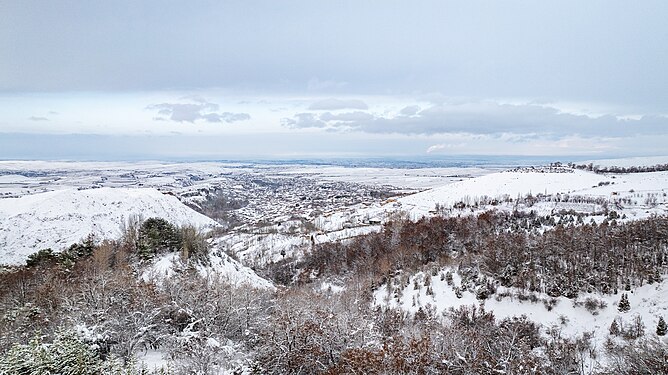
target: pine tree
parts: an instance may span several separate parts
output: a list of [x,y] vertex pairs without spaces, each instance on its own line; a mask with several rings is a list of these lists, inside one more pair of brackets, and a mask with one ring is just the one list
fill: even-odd
[[620,334],[620,328],[618,322],[617,324],[617,319],[614,319],[609,329],[610,334],[614,336],[616,336]]
[[102,360],[98,351],[85,342],[72,331],[58,332],[52,343],[44,343],[40,337],[31,340],[27,345],[15,344],[5,353],[0,356],[0,374],[63,374],[92,375],[104,373],[131,374],[131,368],[126,368],[114,359]]
[[417,322],[423,322],[427,320],[427,316],[422,307],[419,307],[414,316],[414,321]]
[[660,317],[657,326],[656,331],[657,335],[661,336],[665,336],[668,331],[668,326],[663,318],[664,317]]
[[150,218],[143,222],[139,229],[138,238],[138,244],[137,249],[142,259],[150,259],[157,254],[167,252],[176,252],[181,246],[182,241],[181,236],[176,227],[167,221],[161,218]]
[[449,271],[447,271],[445,275],[445,279],[448,285],[453,285],[453,276],[451,272]]
[[629,311],[631,307],[628,299],[628,295],[625,293],[623,293],[621,297],[621,299],[618,305],[618,310],[621,312],[625,312]]

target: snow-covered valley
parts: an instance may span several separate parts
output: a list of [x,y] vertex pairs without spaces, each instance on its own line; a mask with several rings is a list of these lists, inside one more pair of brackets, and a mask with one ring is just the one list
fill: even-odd
[[[604,173],[563,165],[480,168],[431,168],[415,169],[296,165],[263,165],[224,163],[163,164],[154,163],[0,162],[0,264],[18,266],[40,250],[64,251],[73,244],[92,239],[98,245],[104,240],[119,241],[131,220],[162,219],[178,228],[191,227],[205,235],[207,251],[204,258],[194,250],[170,252],[158,249],[148,256],[141,252],[134,272],[135,282],[162,287],[172,299],[168,328],[181,315],[190,323],[180,327],[176,342],[146,336],[143,351],[134,351],[142,363],[171,367],[181,363],[175,358],[189,358],[183,343],[197,344],[200,351],[226,359],[215,367],[221,372],[251,368],[255,353],[265,346],[248,351],[246,337],[267,333],[241,315],[265,319],[272,303],[304,298],[319,302],[329,315],[344,314],[333,301],[352,293],[356,302],[373,295],[364,308],[378,315],[386,310],[403,311],[408,322],[428,310],[434,319],[447,319],[453,311],[475,308],[492,313],[498,321],[522,315],[539,325],[542,340],[553,341],[556,334],[565,340],[587,339],[590,355],[579,360],[584,373],[594,373],[614,362],[604,347],[610,346],[612,321],[628,331],[634,322],[642,321],[646,337],[652,337],[660,317],[668,317],[668,290],[665,261],[652,259],[663,271],[654,279],[628,270],[628,290],[604,293],[596,287],[570,296],[499,285],[499,274],[486,273],[485,259],[476,261],[476,244],[454,241],[442,245],[443,260],[426,261],[422,267],[398,266],[420,246],[400,238],[411,236],[408,229],[435,218],[468,218],[494,211],[507,221],[500,233],[535,236],[582,226],[598,228],[667,216],[668,212],[668,170],[637,173]],[[202,319],[218,319],[203,312],[208,298],[241,299],[230,314],[237,319],[234,334],[207,332],[194,317],[202,313]],[[348,263],[379,241],[394,245],[399,253],[359,274]],[[180,284],[195,276],[203,294],[195,300],[183,294]],[[618,307],[621,294],[628,294],[631,310],[620,312]],[[225,285],[226,296],[209,297],[205,291]],[[335,264],[318,265],[319,253],[325,251]],[[481,298],[477,289],[487,282],[495,291]],[[358,342],[361,347],[376,348],[381,337]],[[604,162],[604,166],[638,166],[624,160]],[[77,323],[95,331],[90,319],[78,318]],[[661,255],[668,238],[657,238],[657,250]],[[328,253],[338,249],[346,254],[343,261]],[[618,335],[611,338],[621,346],[627,342]],[[481,280],[471,282],[471,268]],[[632,160],[651,164],[660,159]],[[387,273],[373,274],[378,266]]]

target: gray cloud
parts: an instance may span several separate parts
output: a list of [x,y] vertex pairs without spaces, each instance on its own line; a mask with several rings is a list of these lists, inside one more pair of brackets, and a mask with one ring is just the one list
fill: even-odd
[[194,123],[195,121],[202,120],[213,123],[229,123],[246,120],[250,119],[250,115],[246,113],[219,112],[219,105],[215,103],[211,103],[199,97],[188,98],[196,103],[164,103],[149,105],[146,109],[157,111],[158,116],[155,117],[154,120],[169,120],[177,122],[187,122]]
[[646,115],[636,119],[621,118],[611,115],[592,117],[561,112],[553,107],[528,104],[516,105],[487,102],[470,102],[453,104],[440,104],[421,110],[416,106],[405,107],[395,116],[380,116],[365,112],[356,112],[337,114],[326,112],[322,114],[302,113],[291,122],[287,121],[291,126],[300,128],[317,127],[332,130],[354,130],[369,133],[419,134],[424,135],[462,133],[495,135],[516,134],[509,142],[525,142],[538,137],[549,137],[556,138],[569,135],[623,137],[639,135],[668,134],[668,117],[657,115]]
[[354,123],[359,122],[370,121],[374,119],[373,115],[369,113],[360,111],[356,111],[354,112],[350,112],[334,114],[327,112],[320,114],[319,118],[323,121],[328,122],[352,122]]
[[50,120],[46,117],[40,116],[32,116],[28,118],[28,119],[32,121],[48,121]]
[[400,115],[405,116],[412,116],[417,115],[421,108],[417,105],[410,105],[412,106],[407,106],[403,108],[400,112]]
[[328,128],[328,130],[335,130],[349,124],[353,126],[356,126],[361,123],[374,120],[375,118],[372,114],[360,111],[353,112],[350,112],[334,114],[330,112],[325,112],[320,114],[312,113],[298,113],[292,118],[286,118],[282,120],[282,125],[292,128]]
[[[631,2],[620,0],[585,2],[574,0],[527,2],[516,0],[494,2],[435,0],[395,4],[389,8],[383,1],[355,2],[343,7],[336,1],[297,0],[283,8],[255,7],[248,2],[180,2],[118,0],[111,2],[62,2],[31,0],[2,1],[3,20],[0,24],[0,51],[4,52],[0,61],[0,91],[17,92],[128,91],[181,90],[226,88],[281,93],[326,92],[335,95],[394,93],[403,94],[438,92],[457,97],[520,98],[608,103],[649,112],[663,111],[668,100],[668,75],[665,68],[668,51],[666,45],[668,1]],[[206,44],[191,42],[206,39]]]
[[[3,2],[3,21],[0,25],[0,51],[8,51],[0,61],[0,91],[28,92],[188,90],[194,88],[224,88],[292,93],[310,89],[328,90],[331,94],[425,93],[445,90],[447,95],[466,97],[506,97],[608,103],[655,111],[666,110],[668,78],[665,67],[668,50],[661,41],[668,31],[668,1],[632,2],[617,0],[582,3],[576,0],[533,2],[528,6],[520,0],[488,4],[434,0],[388,7],[381,1],[362,2],[343,7],[335,1],[318,2],[299,0],[282,9],[255,9],[247,2],[198,2],[198,7],[180,2],[166,4],[160,0],[69,3],[27,0]],[[191,41],[207,39],[206,46]]]
[[328,98],[317,101],[311,104],[308,108],[310,110],[337,110],[352,109],[367,110],[368,106],[363,100],[349,99],[344,100],[333,98]]
[[250,115],[246,113],[238,113],[225,112],[221,113],[209,113],[202,116],[202,117],[209,122],[224,122],[229,123],[248,120],[250,119]]
[[328,125],[323,121],[319,119],[317,115],[310,113],[298,113],[292,118],[284,118],[282,121],[283,126],[291,128],[324,128]]

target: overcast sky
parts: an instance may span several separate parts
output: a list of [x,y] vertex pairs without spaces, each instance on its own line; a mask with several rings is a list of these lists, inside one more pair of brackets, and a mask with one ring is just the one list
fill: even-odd
[[357,1],[58,1],[0,0],[0,158],[40,158],[211,157],[262,157],[424,155],[581,155],[604,156],[668,154],[668,3],[664,1],[564,1]]

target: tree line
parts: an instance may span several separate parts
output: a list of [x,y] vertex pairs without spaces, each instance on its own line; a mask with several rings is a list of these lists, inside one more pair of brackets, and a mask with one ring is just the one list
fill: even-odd
[[416,271],[427,265],[475,267],[504,286],[511,286],[530,291],[544,292],[552,296],[576,297],[581,292],[599,292],[608,294],[659,281],[668,270],[668,217],[654,216],[645,219],[619,223],[615,220],[577,224],[572,221],[541,231],[542,217],[526,213],[491,210],[476,216],[422,218],[416,222],[397,220],[386,223],[381,232],[358,237],[350,241],[320,244],[298,261],[287,260],[271,265],[267,274],[279,283],[307,282],[312,274],[327,276],[352,274],[369,276],[378,286],[397,270]]

